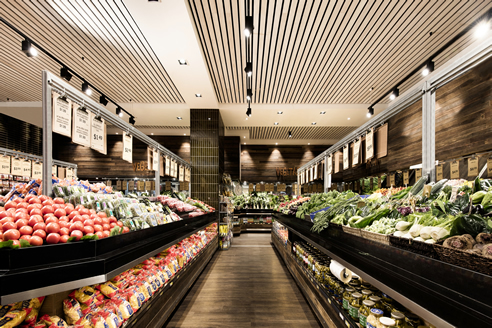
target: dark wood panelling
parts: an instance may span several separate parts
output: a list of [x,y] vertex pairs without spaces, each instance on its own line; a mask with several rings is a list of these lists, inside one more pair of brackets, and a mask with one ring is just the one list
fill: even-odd
[[239,179],[240,165],[240,137],[225,137],[224,146],[224,152],[225,168],[224,172],[230,174],[232,179]]
[[0,113],[0,147],[18,151],[35,155],[42,155],[42,128]]
[[251,182],[275,182],[280,181],[290,183],[297,181],[297,176],[295,173],[284,177],[278,178],[276,168],[298,168],[305,164],[324,151],[328,146],[281,146],[259,145],[241,145],[241,180]]

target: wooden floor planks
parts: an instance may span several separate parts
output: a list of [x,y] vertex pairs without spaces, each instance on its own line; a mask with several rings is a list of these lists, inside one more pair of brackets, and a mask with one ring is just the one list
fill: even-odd
[[165,327],[169,328],[173,327],[188,328],[198,327],[202,328],[211,327],[320,327],[319,323],[287,269],[270,244],[271,234],[249,233],[234,238],[232,248],[228,251],[221,251],[217,252],[170,319]]

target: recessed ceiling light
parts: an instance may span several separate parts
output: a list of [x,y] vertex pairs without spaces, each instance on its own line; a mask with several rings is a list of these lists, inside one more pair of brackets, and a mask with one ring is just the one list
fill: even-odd
[[116,132],[116,136],[117,135],[120,133]]
[[278,111],[277,114],[283,114],[283,111]]
[[326,115],[326,111],[321,111],[320,114],[324,115],[325,113]]
[[310,124],[315,125],[316,125],[316,122],[313,122]]
[[242,138],[247,138],[245,136]]
[[154,133],[151,133],[151,135],[154,135]]
[[187,65],[187,61],[184,59],[179,59],[178,61],[180,65]]
[[310,143],[307,144],[310,145]]
[[279,125],[279,122],[275,122],[274,125]]
[[186,136],[186,133],[183,135]]
[[177,117],[178,120],[182,120],[182,117]]
[[243,144],[246,145],[246,143]]
[[202,97],[202,95],[198,93],[194,95],[197,97]]
[[348,117],[347,120],[350,120],[350,117]]
[[374,89],[374,87],[372,87],[368,90],[371,91],[375,90]]
[[278,143],[275,144],[278,145]]
[[248,120],[248,117],[246,117],[246,120]]
[[211,120],[211,118],[208,118],[208,120]]

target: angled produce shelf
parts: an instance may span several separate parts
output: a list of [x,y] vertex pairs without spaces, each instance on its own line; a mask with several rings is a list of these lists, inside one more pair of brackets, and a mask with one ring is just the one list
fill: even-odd
[[188,219],[99,240],[69,244],[50,245],[21,249],[0,251],[0,294],[2,305],[89,285],[104,282],[178,242],[217,221],[216,213],[210,213],[192,219]]
[[473,326],[482,327],[488,326],[492,318],[492,309],[487,293],[483,290],[489,290],[492,285],[492,277],[434,259],[397,248],[345,233],[339,229],[329,228],[319,234],[311,231],[312,223],[281,214],[275,214],[275,219],[288,228],[289,232],[289,239],[303,239],[360,276],[371,284],[392,297],[404,306],[421,317],[438,327],[469,327]]

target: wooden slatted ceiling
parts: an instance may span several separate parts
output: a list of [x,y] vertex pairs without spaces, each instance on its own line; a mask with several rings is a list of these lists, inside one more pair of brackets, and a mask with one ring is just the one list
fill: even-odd
[[[304,127],[300,126],[292,127],[248,127],[238,126],[236,127],[225,127],[229,130],[249,130],[249,139],[265,139],[269,140],[286,139],[301,140],[314,139],[318,140],[322,139],[335,140],[340,139],[357,128],[354,126],[310,126]],[[292,138],[287,137],[290,130],[292,133]]]
[[[254,23],[253,46],[253,103],[371,103],[393,87],[400,80],[424,61],[438,49],[492,7],[490,0],[464,1],[459,0],[445,1],[323,1],[319,0],[279,1],[255,0],[253,9]],[[245,46],[244,33],[244,1],[217,1],[187,0],[219,103],[245,103]],[[439,67],[455,54],[475,40],[470,32],[435,59],[435,68]],[[399,88],[401,94],[423,77],[418,73]]]
[[[136,24],[122,1],[54,1],[0,0],[0,16],[9,22],[82,76],[88,81],[117,102],[129,102],[154,103],[184,103],[184,100]],[[42,53],[38,57],[28,58],[21,50],[22,38],[0,22],[0,82],[0,100],[5,102],[6,98],[16,101],[39,101],[41,97],[41,71],[45,68],[57,74],[61,67]],[[80,89],[82,82],[74,77],[70,83]],[[93,95],[98,99],[100,95]]]

